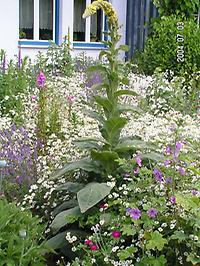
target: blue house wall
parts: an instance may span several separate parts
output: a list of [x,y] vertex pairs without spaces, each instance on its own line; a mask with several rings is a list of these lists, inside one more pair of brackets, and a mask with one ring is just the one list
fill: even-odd
[[158,17],[158,13],[157,8],[156,8],[151,0],[127,0],[127,11],[126,32],[126,44],[130,46],[130,50],[127,54],[127,59],[132,58],[136,50],[140,50],[143,49],[146,37],[147,37],[149,28],[149,24],[152,18],[154,18]]

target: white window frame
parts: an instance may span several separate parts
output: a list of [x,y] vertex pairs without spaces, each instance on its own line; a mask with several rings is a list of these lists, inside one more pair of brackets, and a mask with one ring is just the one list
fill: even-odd
[[[40,13],[39,6],[39,1],[41,0],[35,0],[33,1],[34,3],[34,13],[33,20],[34,18],[33,29],[33,39],[20,39],[20,41],[26,40],[30,41],[34,41],[45,42],[50,40],[40,40],[39,31],[39,11]],[[53,39],[51,41],[55,42],[55,0],[53,0]]]
[[[78,43],[76,42],[87,43],[101,43],[105,38],[104,34],[103,33],[105,30],[105,14],[106,13],[102,12],[103,16],[102,17],[102,38],[100,42],[91,42],[90,38],[91,22],[91,17],[90,15],[87,19],[86,17],[85,30],[85,41],[74,41],[73,39],[73,42]],[[86,0],[86,7],[91,4],[92,0]]]

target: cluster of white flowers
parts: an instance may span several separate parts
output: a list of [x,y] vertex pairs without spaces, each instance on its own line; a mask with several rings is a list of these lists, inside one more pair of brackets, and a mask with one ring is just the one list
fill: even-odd
[[75,236],[71,236],[71,233],[69,232],[67,232],[66,236],[66,240],[70,243],[72,243],[76,241],[77,239],[77,237]]

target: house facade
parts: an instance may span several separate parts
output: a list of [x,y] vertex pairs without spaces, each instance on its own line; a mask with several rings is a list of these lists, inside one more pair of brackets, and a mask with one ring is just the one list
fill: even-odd
[[[19,49],[21,49],[22,56],[28,56],[33,59],[39,51],[45,51],[48,47],[50,43],[50,40],[57,44],[61,44],[65,36],[70,32],[70,39],[73,49],[73,53],[76,54],[85,51],[89,56],[96,57],[98,56],[99,50],[106,48],[101,42],[105,37],[103,33],[106,29],[106,19],[102,11],[100,11],[95,15],[86,19],[87,20],[82,19],[82,15],[86,6],[95,0],[8,0],[4,1],[0,1],[0,49],[4,49],[10,58],[18,54]],[[110,0],[117,12],[119,17],[119,21],[122,26],[120,30],[122,35],[121,44],[125,44],[126,40],[126,22],[127,0]]]

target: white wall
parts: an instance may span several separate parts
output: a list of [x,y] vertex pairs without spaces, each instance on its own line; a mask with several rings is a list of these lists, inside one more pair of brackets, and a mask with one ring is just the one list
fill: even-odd
[[117,13],[119,21],[119,25],[123,27],[120,28],[120,33],[122,37],[121,36],[120,44],[125,44],[126,40],[126,16],[127,4],[127,0],[111,0],[111,2],[115,9]]
[[[19,0],[0,0],[0,49],[6,49],[7,54],[10,58],[17,54],[18,54],[18,43],[19,21]],[[63,40],[64,36],[68,34],[68,27],[70,30],[70,35],[71,43],[73,40],[73,12],[74,0],[60,0],[60,17],[60,42]],[[127,0],[110,0],[116,10],[119,18],[119,24],[124,26],[120,29],[120,33],[122,36],[120,43],[123,44],[125,43],[126,21],[126,6]],[[34,59],[38,51],[46,51],[46,47],[28,46],[26,47],[22,47],[22,56],[28,56],[33,59]],[[83,51],[84,51],[90,56],[95,58],[98,56],[100,49],[85,49],[75,48],[72,54],[75,55]]]
[[0,0],[0,49],[5,49],[8,56],[8,57],[12,57],[16,54],[18,54],[18,45],[19,25],[19,0]]

